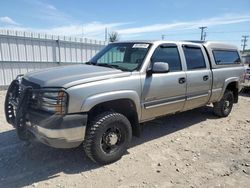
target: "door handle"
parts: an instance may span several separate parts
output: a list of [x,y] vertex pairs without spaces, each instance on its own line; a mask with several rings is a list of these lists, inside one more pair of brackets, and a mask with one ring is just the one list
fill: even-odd
[[203,81],[206,81],[210,78],[208,77],[210,76],[206,75],[204,76],[203,77]]
[[186,82],[186,78],[184,77],[180,78],[179,79],[179,84],[182,84]]

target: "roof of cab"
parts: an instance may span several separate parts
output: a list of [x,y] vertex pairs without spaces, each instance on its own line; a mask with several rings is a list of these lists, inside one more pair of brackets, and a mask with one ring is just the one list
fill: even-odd
[[190,41],[186,40],[180,41],[174,41],[156,40],[132,40],[128,41],[119,41],[114,43],[144,43],[155,44],[168,43],[185,44],[191,44],[199,46],[199,45],[203,45],[207,48],[214,49],[229,49],[236,50],[238,49],[236,45],[231,45],[233,44],[223,42],[215,41],[198,41],[200,40],[194,41]]

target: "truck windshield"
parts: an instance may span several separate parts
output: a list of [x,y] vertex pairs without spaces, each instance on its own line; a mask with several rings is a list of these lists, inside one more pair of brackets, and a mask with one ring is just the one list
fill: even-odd
[[150,44],[146,43],[112,43],[107,46],[91,59],[87,64],[92,64],[98,66],[103,66],[122,70],[123,71],[131,71],[138,70],[141,66],[146,55],[150,47]]

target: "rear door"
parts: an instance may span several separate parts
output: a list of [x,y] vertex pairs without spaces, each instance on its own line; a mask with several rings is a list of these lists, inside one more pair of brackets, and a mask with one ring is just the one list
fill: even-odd
[[194,108],[205,105],[208,101],[211,93],[212,77],[208,57],[207,59],[206,53],[203,47],[194,45],[183,45],[183,50],[186,62],[186,73],[187,77],[186,100],[184,107],[184,110],[186,110]]

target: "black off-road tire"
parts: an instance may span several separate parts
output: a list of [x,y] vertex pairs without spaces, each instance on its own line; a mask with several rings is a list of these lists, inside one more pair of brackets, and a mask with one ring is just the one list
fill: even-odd
[[[130,123],[128,119],[123,115],[119,113],[113,112],[105,112],[95,118],[89,126],[86,131],[85,138],[83,145],[86,155],[93,161],[97,163],[102,165],[111,163],[119,160],[126,151],[131,141],[132,137],[132,128]],[[114,151],[108,153],[106,149],[109,146],[103,143],[104,138],[108,133],[106,132],[112,130],[119,130],[120,137],[115,138],[121,138],[117,142],[115,146],[110,147],[115,147]]]
[[234,96],[232,91],[228,90],[226,90],[221,100],[220,101],[213,104],[214,106],[214,113],[216,116],[223,117],[227,117],[230,113],[232,109],[234,101]]

